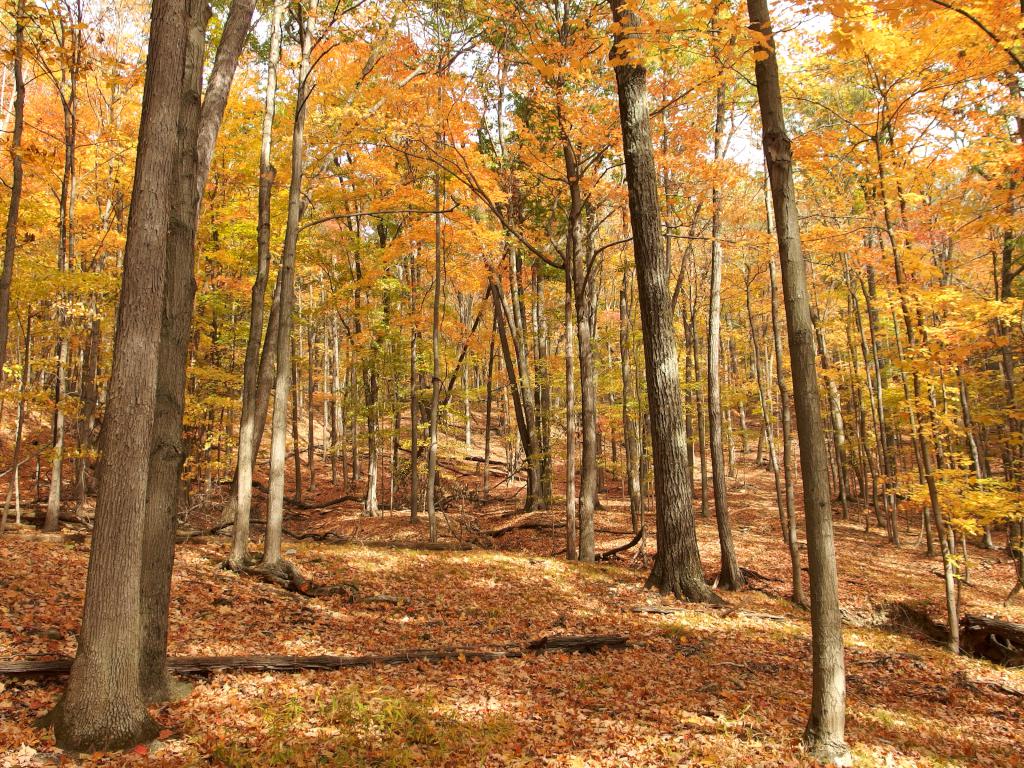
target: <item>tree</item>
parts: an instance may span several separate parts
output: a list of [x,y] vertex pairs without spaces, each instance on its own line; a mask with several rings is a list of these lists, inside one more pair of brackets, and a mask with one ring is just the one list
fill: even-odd
[[164,244],[170,217],[173,166],[176,155],[176,125],[181,95],[188,22],[185,5],[169,0],[153,0],[151,15],[149,53],[127,238],[107,410],[103,427],[100,482],[82,625],[75,659],[65,691],[52,716],[56,741],[61,747],[78,751],[125,748],[154,737],[158,728],[145,708],[139,682],[141,631],[139,592],[148,471],[149,441],[154,418],[161,318],[153,307],[163,307],[166,261]]
[[657,553],[647,585],[695,602],[720,602],[704,581],[697,546],[685,442],[676,344],[671,312],[671,297],[668,285],[668,268],[663,247],[653,147],[651,140],[647,102],[646,69],[636,48],[640,19],[623,0],[609,0],[615,28],[612,58],[617,86],[642,327],[654,462],[657,535]]
[[823,762],[840,764],[850,762],[844,738],[845,720],[845,676],[842,632],[830,502],[827,455],[823,430],[815,358],[815,340],[801,243],[791,144],[786,130],[774,36],[766,0],[746,0],[751,29],[755,37],[755,73],[763,133],[762,140],[770,182],[780,257],[801,464],[810,575],[813,671],[811,712],[803,740],[812,755]]
[[25,37],[25,0],[18,0],[15,15],[15,38],[13,68],[15,81],[14,122],[10,148],[12,167],[11,190],[5,229],[4,253],[0,283],[0,378],[3,370],[9,333],[10,297],[15,265],[14,261],[17,247],[17,232],[24,176],[22,149],[25,115],[24,47]]

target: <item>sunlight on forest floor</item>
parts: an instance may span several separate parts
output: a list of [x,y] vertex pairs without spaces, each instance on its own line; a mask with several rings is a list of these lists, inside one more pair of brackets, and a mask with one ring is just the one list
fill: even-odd
[[[805,614],[786,601],[788,565],[768,502],[765,473],[745,466],[733,503],[740,560],[768,579],[739,594],[726,594],[726,609],[683,605],[642,589],[647,568],[626,558],[610,565],[579,566],[552,556],[565,533],[560,530],[523,530],[499,539],[503,551],[428,552],[358,544],[336,545],[287,541],[288,556],[319,583],[357,585],[360,594],[394,596],[393,603],[351,603],[342,595],[309,599],[221,569],[227,539],[213,537],[179,547],[171,615],[172,655],[279,653],[361,655],[418,647],[498,648],[553,634],[618,633],[629,635],[630,648],[587,655],[538,655],[487,662],[457,660],[331,672],[218,674],[199,680],[190,698],[158,711],[163,736],[145,752],[92,756],[82,764],[212,765],[473,766],[803,765],[798,743],[810,693],[809,627]],[[910,544],[896,550],[857,522],[837,524],[846,633],[849,704],[848,737],[858,766],[1024,766],[1019,749],[1019,700],[964,685],[963,680],[996,680],[1024,689],[1024,673],[948,654],[920,640],[871,626],[874,609],[892,600],[926,601],[938,616],[942,583],[933,573],[939,566]],[[73,655],[87,562],[88,544],[23,541],[11,536],[0,539],[5,571],[0,580],[0,657]],[[61,689],[57,681],[6,681],[0,689],[0,751],[6,765],[46,765],[54,750],[50,733],[32,729],[31,721],[51,707]],[[964,608],[1024,619],[1022,605],[1000,606],[1009,568],[1002,553],[976,551]],[[367,522],[353,510],[334,510],[303,521],[308,529],[360,529],[365,540],[397,540],[410,528],[422,539],[426,529],[391,516]],[[599,529],[627,532],[628,510],[608,491]],[[717,570],[713,520],[701,519],[699,528],[707,575]],[[625,541],[617,532],[598,535],[601,552]],[[673,609],[665,614],[638,612],[653,607]]]

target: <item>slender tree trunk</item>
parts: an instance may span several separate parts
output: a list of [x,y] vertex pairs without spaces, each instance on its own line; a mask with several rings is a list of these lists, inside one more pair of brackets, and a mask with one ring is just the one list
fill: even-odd
[[167,0],[154,0],[145,86],[123,272],[107,410],[104,419],[99,489],[82,624],[75,658],[64,694],[52,715],[56,740],[62,748],[86,752],[126,748],[154,737],[158,728],[146,710],[139,680],[141,635],[140,590],[150,441],[154,418],[162,312],[153,309],[163,307],[168,226],[177,142],[176,124],[180,105],[188,24],[184,4]]
[[783,447],[783,470],[785,509],[783,535],[789,551],[791,564],[798,578],[793,582],[793,601],[799,605],[806,605],[800,573],[800,560],[798,536],[797,514],[795,506],[795,465],[793,454],[791,398],[784,363],[782,320],[780,316],[774,258],[769,258],[770,299],[777,387],[779,391],[779,403],[781,426],[781,436]]
[[[699,339],[696,318],[696,302],[695,300],[690,327],[690,334],[693,380],[693,400],[696,417],[697,434],[696,438],[700,468],[701,488],[701,517],[705,518],[709,516],[708,492],[709,488],[708,475],[708,461],[706,445],[706,411],[700,387],[700,370]],[[692,462],[693,455],[692,444],[692,436],[690,436],[690,443],[689,458]],[[692,485],[693,468],[691,463],[689,474]]]
[[[287,413],[290,390],[292,312],[294,301],[295,261],[302,201],[301,196],[305,151],[304,132],[308,98],[312,91],[310,58],[313,44],[313,37],[305,10],[300,5],[297,10],[301,49],[292,142],[291,165],[287,222],[280,271],[281,292],[276,351],[276,373],[272,427],[271,460],[266,536],[261,568],[273,568],[280,565],[285,475]],[[319,0],[311,0],[310,13],[315,14]]]
[[[58,530],[62,491],[65,418],[62,408],[66,389],[66,371],[68,352],[68,341],[62,337],[58,342],[57,351],[57,370],[54,382],[55,395],[54,402],[52,456],[46,515],[43,530],[50,532]],[[60,321],[62,335],[64,322]]]
[[[95,426],[99,395],[97,384],[101,337],[101,323],[95,314],[90,326],[88,341],[83,355],[80,396],[82,408],[78,424],[78,450],[79,456],[76,468],[76,494],[79,513],[83,510],[88,494],[88,472],[91,465],[91,456],[93,448],[93,433]],[[97,312],[94,299],[91,312]]]
[[378,500],[378,427],[379,423],[378,404],[378,378],[375,370],[364,371],[364,384],[367,409],[368,466],[367,477],[367,488],[363,508],[364,514],[372,517],[380,515]]
[[[500,285],[492,282],[491,295],[498,324],[499,338],[508,381],[511,392],[519,437],[525,454],[527,474],[528,475],[526,509],[533,510],[536,501],[535,496],[540,484],[535,445],[534,417],[532,399],[526,396],[530,389],[524,351],[516,342],[514,333],[511,328],[512,314],[504,297]],[[516,344],[514,357],[512,344]]]
[[646,70],[639,55],[629,48],[639,40],[640,20],[623,0],[608,0],[617,26],[612,54],[616,78],[640,304],[653,446],[657,520],[657,555],[647,583],[663,592],[697,601],[720,601],[704,581],[697,544],[686,445],[676,343],[668,282],[669,270],[662,239],[657,176],[650,132]]
[[828,481],[827,458],[815,362],[815,344],[800,236],[791,144],[785,126],[780,81],[767,0],[746,0],[752,30],[763,36],[757,45],[756,82],[762,123],[764,151],[771,187],[781,265],[802,472],[811,597],[812,659],[813,670],[811,712],[803,740],[811,755],[823,762],[850,763],[849,753],[845,743],[845,678],[843,642]]
[[3,370],[9,333],[10,298],[15,266],[14,262],[17,245],[17,231],[23,187],[23,170],[22,143],[24,127],[25,97],[26,92],[23,71],[25,26],[25,0],[18,0],[15,15],[15,21],[13,67],[15,80],[14,123],[10,148],[12,171],[11,190],[5,232],[5,241],[2,272],[0,276],[0,377]]
[[[791,473],[787,472],[784,480],[775,445],[771,403],[768,393],[768,374],[762,370],[760,347],[755,326],[750,294],[750,280],[746,284],[746,305],[751,335],[751,345],[763,424],[762,429],[763,440],[767,446],[770,468],[773,476],[781,533],[790,557],[792,600],[797,606],[806,607],[807,603],[803,588],[801,563],[797,538]],[[784,431],[784,440],[789,440],[788,392],[783,384],[779,394],[787,393],[785,398],[780,397],[780,403],[785,402],[787,424]],[[775,298],[774,279],[772,279],[771,291],[773,326],[776,327],[777,303]]]
[[484,432],[484,461],[483,466],[481,500],[487,502],[489,490],[493,405],[493,384],[495,349],[496,319],[492,319],[492,327],[489,346],[487,375]]
[[[291,429],[293,468],[293,478],[294,498],[298,503],[302,503],[303,497],[302,463],[301,456],[302,452],[299,435],[299,412],[298,391],[300,379],[298,378],[297,365],[294,354],[290,362],[291,370],[290,378],[291,382],[291,409],[292,413],[291,424]],[[297,354],[301,355],[301,348]]]
[[622,414],[624,446],[626,458],[627,487],[630,501],[631,523],[634,534],[638,532],[643,525],[643,501],[640,484],[640,449],[636,426],[631,415],[630,402],[633,398],[634,390],[630,340],[631,332],[629,292],[630,286],[630,278],[628,270],[623,269],[622,285],[619,296],[619,325],[620,369],[622,385]]
[[[745,580],[737,560],[731,529],[727,499],[727,482],[723,451],[721,386],[721,302],[723,259],[721,244],[721,190],[716,184],[712,189],[712,243],[707,351],[708,418],[713,488],[721,561],[718,583],[725,590],[739,590],[744,586]],[[719,162],[724,155],[723,138],[725,127],[725,84],[716,88],[716,103],[714,133],[714,158]]]
[[256,431],[258,401],[257,392],[260,375],[260,345],[263,334],[265,293],[269,277],[271,254],[270,250],[271,222],[270,204],[275,171],[271,161],[272,133],[276,109],[277,71],[281,49],[281,27],[286,6],[286,0],[275,0],[270,25],[270,51],[264,101],[259,175],[257,241],[257,272],[251,291],[249,326],[244,363],[238,450],[233,493],[230,498],[233,508],[226,512],[234,517],[232,547],[229,562],[236,571],[246,566],[252,491],[252,474],[262,430]]
[[566,557],[570,561],[579,559],[578,517],[576,491],[576,412],[574,346],[576,342],[576,325],[573,304],[574,291],[573,284],[573,270],[570,264],[565,263],[565,287],[564,308],[565,330],[565,376],[566,442],[565,465],[566,499],[565,513],[566,517]]
[[442,195],[440,178],[435,178],[435,216],[434,273],[431,350],[432,356],[432,392],[429,419],[429,435],[426,501],[430,542],[436,542],[438,534],[436,503],[438,436],[438,421],[441,390],[441,371],[440,348],[443,243],[442,232],[442,222],[440,210]]
[[315,449],[315,400],[316,386],[314,373],[315,367],[315,334],[311,326],[307,336],[307,391],[308,395],[307,412],[307,467],[309,480],[308,485],[311,494],[316,492]]
[[826,385],[835,447],[838,493],[842,508],[842,519],[848,519],[849,508],[847,485],[846,434],[840,392],[833,373],[833,368],[824,333],[818,322],[815,329],[823,376]]
[[20,478],[21,452],[25,414],[25,402],[27,386],[31,373],[31,339],[32,319],[31,309],[27,314],[25,326],[21,376],[18,398],[18,403],[12,461],[8,490],[0,519],[0,535],[5,531],[7,523],[9,507],[13,496],[15,506],[15,515],[16,523],[20,526],[21,518],[20,495]]
[[418,518],[419,512],[419,475],[418,468],[419,448],[418,444],[419,430],[417,379],[417,351],[418,331],[413,330],[410,345],[410,497],[410,512],[411,520],[415,522]]

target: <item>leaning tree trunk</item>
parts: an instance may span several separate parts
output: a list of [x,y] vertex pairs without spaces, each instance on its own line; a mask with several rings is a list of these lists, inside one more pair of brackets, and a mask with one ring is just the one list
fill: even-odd
[[[280,565],[284,501],[288,399],[290,392],[292,311],[294,303],[295,265],[302,197],[301,190],[304,171],[304,133],[308,102],[312,90],[310,61],[314,37],[309,28],[309,18],[300,6],[298,19],[301,44],[301,53],[292,140],[291,165],[287,220],[280,271],[281,292],[276,349],[276,367],[266,536],[261,568],[273,568]],[[310,12],[314,14],[319,0],[312,0]]]
[[126,748],[154,737],[158,728],[146,710],[139,683],[140,621],[140,579],[151,432],[154,418],[166,258],[165,240],[168,228],[187,28],[184,4],[170,0],[153,0],[149,53],[124,262],[108,400],[103,430],[100,480],[82,622],[77,651],[65,691],[52,716],[57,744],[66,749],[85,752]]
[[676,344],[668,282],[669,265],[663,247],[656,172],[647,101],[646,69],[631,48],[638,40],[639,19],[627,6],[626,0],[608,0],[617,26],[611,58],[615,69],[625,161],[644,346],[654,462],[657,528],[657,554],[647,585],[689,600],[716,602],[720,600],[704,581],[696,538],[686,446]]
[[823,762],[847,763],[850,758],[845,742],[845,677],[842,630],[832,524],[826,447],[822,423],[815,357],[815,342],[806,282],[806,269],[801,247],[791,145],[785,126],[780,81],[767,0],[747,0],[751,29],[759,35],[755,73],[762,124],[764,151],[771,187],[781,265],[802,472],[811,596],[812,661],[813,671],[811,712],[803,739],[811,755]]

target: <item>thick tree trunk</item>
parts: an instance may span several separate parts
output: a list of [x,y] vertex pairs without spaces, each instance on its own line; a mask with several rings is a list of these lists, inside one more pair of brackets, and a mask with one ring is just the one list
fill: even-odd
[[87,752],[125,748],[156,736],[157,727],[145,709],[139,678],[140,631],[140,576],[151,434],[154,418],[162,312],[153,309],[163,307],[168,229],[184,59],[188,27],[184,4],[167,0],[154,0],[131,211],[129,219],[107,412],[104,419],[100,481],[83,616],[76,657],[66,689],[52,716],[56,740],[62,748]]
[[166,269],[157,374],[155,415],[150,443],[145,523],[142,543],[148,561],[140,580],[140,602],[142,621],[140,680],[141,693],[147,702],[166,701],[175,695],[175,687],[166,666],[169,601],[180,478],[186,452],[182,437],[186,368],[195,288],[194,257],[198,202],[196,145],[198,134],[207,13],[204,1],[187,1],[188,37],[179,111],[177,117],[178,138],[166,249]]
[[811,712],[803,739],[810,753],[822,762],[849,763],[849,753],[845,743],[845,677],[843,643],[828,480],[827,455],[823,430],[815,358],[815,342],[801,245],[791,146],[785,127],[780,81],[767,0],[746,0],[752,30],[763,36],[757,47],[755,72],[762,123],[764,152],[771,186],[781,264],[801,460],[811,595],[812,661],[813,671]]
[[646,70],[638,53],[629,48],[638,42],[639,19],[627,6],[625,0],[609,0],[614,20],[618,24],[612,56],[616,77],[640,303],[653,445],[657,524],[657,554],[647,585],[695,601],[720,601],[704,580],[696,538],[686,446],[676,344],[668,279],[669,268],[663,247],[657,181],[647,102]]

